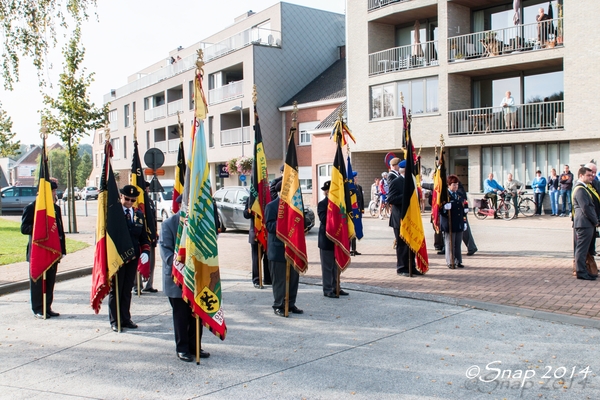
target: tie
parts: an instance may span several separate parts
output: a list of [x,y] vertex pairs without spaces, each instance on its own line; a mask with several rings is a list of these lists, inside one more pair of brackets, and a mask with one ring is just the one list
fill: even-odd
[[130,210],[128,207],[125,211],[126,220],[129,227],[131,227],[132,224]]

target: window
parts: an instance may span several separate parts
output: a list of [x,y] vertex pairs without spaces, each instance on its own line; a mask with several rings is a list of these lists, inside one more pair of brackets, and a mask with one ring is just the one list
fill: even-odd
[[308,166],[304,166],[306,167],[300,167],[298,168],[298,172],[299,180],[302,192],[305,193],[311,193],[312,191],[312,167]]
[[109,122],[111,122],[113,123],[117,121],[117,109],[114,109],[109,111]]
[[118,160],[121,159],[120,154],[120,140],[119,138],[115,138],[111,140],[111,144],[113,148],[113,152],[114,156],[113,158],[114,160]]
[[209,116],[208,121],[208,144],[210,148],[214,148],[214,132],[213,128],[214,118],[213,116]]
[[373,87],[371,89],[371,119],[386,118],[397,116],[401,116],[402,98],[406,107],[411,110],[413,115],[421,114],[438,113],[438,77],[430,77],[428,78],[418,79],[395,82]]
[[95,158],[95,166],[98,167],[100,166],[100,162],[99,161],[100,158],[99,155],[100,157],[99,153],[96,153]]
[[125,136],[123,136],[123,158],[126,159],[127,159],[127,137]]
[[235,190],[231,190],[227,192],[224,198],[223,202],[228,203],[234,204],[235,202],[236,196],[236,192]]
[[189,81],[189,109],[192,110],[194,109],[194,83],[193,81]]
[[130,105],[129,104],[125,104],[127,105],[124,105],[124,127],[129,127],[130,123],[130,108],[129,110]]
[[146,146],[149,150],[150,146],[150,132],[148,129],[146,132]]
[[569,142],[563,142],[561,143],[549,143],[521,144],[509,146],[482,147],[482,176],[485,180],[490,172],[494,174],[495,178],[502,186],[506,180],[507,174],[512,172],[514,179],[522,182],[528,186],[531,184],[537,170],[540,170],[544,176],[548,176],[553,168],[560,174],[562,165],[569,164]]
[[311,135],[308,131],[314,130],[316,127],[320,122],[321,121],[311,121],[313,122],[308,122],[300,123],[299,126],[299,133],[300,131],[299,140],[299,144],[302,145],[306,145],[311,144]]

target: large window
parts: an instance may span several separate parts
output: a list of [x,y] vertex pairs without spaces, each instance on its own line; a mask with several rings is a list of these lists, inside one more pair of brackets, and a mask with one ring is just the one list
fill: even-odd
[[313,121],[309,122],[299,123],[299,133],[300,131],[299,139],[299,144],[302,145],[307,145],[311,144],[311,136],[310,131],[315,129],[314,128],[321,122],[319,121]]
[[481,176],[486,180],[488,173],[493,173],[496,180],[503,186],[508,173],[512,173],[515,179],[524,183],[529,186],[534,178],[537,170],[542,171],[542,176],[549,176],[552,169],[555,169],[560,174],[565,164],[569,165],[569,143],[547,143],[523,144],[508,146],[482,147],[482,167]]
[[371,119],[384,118],[398,116],[402,117],[401,109],[403,100],[406,107],[411,110],[413,115],[432,113],[438,113],[438,77],[429,77],[418,79],[402,81],[371,87]]
[[124,106],[124,127],[129,127],[130,123],[130,106],[131,105],[127,104],[125,105]]
[[299,181],[301,186],[301,189],[303,193],[312,193],[312,167],[308,166],[304,167],[299,167],[298,170]]

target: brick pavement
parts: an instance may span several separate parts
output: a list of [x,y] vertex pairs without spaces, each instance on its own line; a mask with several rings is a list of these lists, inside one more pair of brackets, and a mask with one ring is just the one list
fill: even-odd
[[[463,256],[464,269],[451,270],[446,267],[444,257],[436,254],[431,243],[433,235],[430,223],[425,224],[426,236],[430,244],[430,271],[427,275],[410,278],[397,276],[395,272],[395,252],[392,247],[393,235],[386,221],[364,217],[365,237],[357,244],[362,256],[352,257],[352,264],[342,276],[342,285],[349,283],[358,284],[366,291],[370,287],[402,291],[402,295],[420,298],[442,296],[446,298],[477,301],[516,307],[526,310],[533,310],[600,320],[600,304],[591,300],[600,298],[600,282],[577,280],[571,276],[572,254],[572,232],[570,219],[546,216],[517,219],[510,221],[488,219],[481,221],[470,216],[470,221],[479,251],[472,257]],[[219,242],[221,268],[246,271],[250,285],[250,250],[246,233],[238,231],[228,231],[220,235]],[[309,268],[304,281],[318,282],[321,276],[317,240],[318,229],[314,228],[307,236]],[[61,263],[60,272],[92,266],[93,246],[76,253],[68,255]],[[0,286],[9,282],[27,278],[27,263],[0,267]],[[80,233],[72,237],[92,244],[95,217],[78,217]],[[430,215],[424,214],[424,221],[428,221]]]

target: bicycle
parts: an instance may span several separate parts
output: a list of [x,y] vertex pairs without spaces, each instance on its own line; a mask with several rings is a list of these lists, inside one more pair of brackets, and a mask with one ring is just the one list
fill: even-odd
[[508,202],[506,200],[506,192],[502,192],[498,194],[498,203],[496,209],[491,206],[490,199],[486,198],[474,200],[473,214],[474,214],[476,218],[483,220],[489,216],[497,216],[505,220],[510,220],[514,218],[517,210]]
[[521,194],[520,192],[518,197],[520,200],[518,201],[519,213],[527,217],[530,217],[534,215],[537,208],[537,205],[535,201],[531,198],[527,197],[523,197],[523,194],[526,194],[526,192],[522,192]]
[[375,195],[375,199],[371,200],[368,207],[371,217],[376,217],[377,214],[380,207],[380,197],[381,199],[380,193],[376,193]]

